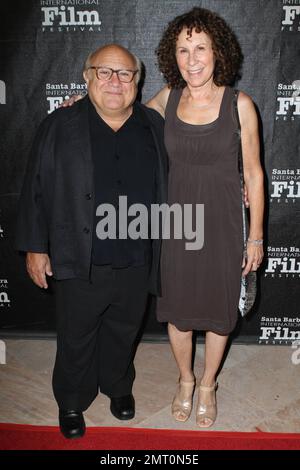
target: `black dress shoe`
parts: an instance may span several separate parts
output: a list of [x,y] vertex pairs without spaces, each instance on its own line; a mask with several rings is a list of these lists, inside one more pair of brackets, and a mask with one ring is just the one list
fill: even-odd
[[135,412],[135,403],[134,398],[132,394],[120,397],[110,397],[111,401],[110,408],[111,412],[117,419],[122,420],[128,420],[134,418]]
[[83,436],[85,432],[85,423],[84,418],[82,412],[78,411],[70,410],[59,410],[59,420],[60,430],[63,435],[68,439],[79,438]]

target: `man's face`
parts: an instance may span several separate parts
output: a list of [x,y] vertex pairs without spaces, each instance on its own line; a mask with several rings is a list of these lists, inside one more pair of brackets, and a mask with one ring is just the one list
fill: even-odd
[[[96,108],[101,113],[105,113],[117,115],[118,113],[122,114],[134,103],[137,93],[136,75],[130,83],[125,83],[120,81],[116,73],[107,81],[97,78],[96,69],[89,69],[84,72],[84,77],[87,84],[89,97]],[[94,57],[90,65],[95,66],[109,67],[115,70],[136,70],[136,66],[131,56],[121,49],[115,46],[111,46],[102,50]]]

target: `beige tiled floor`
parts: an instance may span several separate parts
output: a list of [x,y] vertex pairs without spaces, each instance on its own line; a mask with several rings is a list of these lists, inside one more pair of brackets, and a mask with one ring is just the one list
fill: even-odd
[[[237,431],[253,431],[286,432],[291,433],[300,432],[300,365],[292,364],[292,348],[284,346],[232,345],[218,381],[219,387],[217,395],[218,405],[218,419],[212,430]],[[49,425],[57,425],[57,406],[52,394],[51,377],[55,353],[55,340],[6,340],[7,358],[6,365],[0,365],[0,421],[5,422]],[[170,415],[170,405],[176,386],[177,370],[168,344],[141,343],[138,349],[135,362],[137,375],[134,387],[134,393],[136,401],[136,417],[130,421],[119,421],[112,416],[109,410],[109,398],[100,394],[85,414],[87,426],[124,426],[173,429],[196,429],[194,412],[188,422],[182,424],[174,421]],[[198,378],[202,370],[204,346],[198,344],[195,361],[195,371]]]

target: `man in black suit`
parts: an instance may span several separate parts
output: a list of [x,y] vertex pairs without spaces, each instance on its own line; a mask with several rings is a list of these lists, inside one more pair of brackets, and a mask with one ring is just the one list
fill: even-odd
[[68,438],[83,436],[85,429],[83,413],[97,396],[99,390],[111,398],[110,410],[119,420],[134,418],[135,408],[132,388],[135,374],[133,362],[134,356],[134,345],[144,314],[148,293],[156,295],[160,292],[159,258],[161,240],[148,238],[124,239],[116,238],[99,238],[97,228],[103,218],[96,211],[100,204],[108,203],[118,211],[119,195],[127,196],[128,205],[140,203],[150,210],[151,203],[161,204],[166,201],[167,187],[167,159],[163,143],[163,120],[158,113],[135,101],[141,69],[139,59],[119,45],[109,45],[98,49],[88,57],[83,70],[89,95],[71,107],[58,109],[43,121],[34,140],[20,199],[17,227],[16,249],[26,252],[27,270],[33,281],[41,288],[48,288],[47,276],[53,276],[57,315],[57,353],[53,376],[53,391],[59,407],[60,431]]

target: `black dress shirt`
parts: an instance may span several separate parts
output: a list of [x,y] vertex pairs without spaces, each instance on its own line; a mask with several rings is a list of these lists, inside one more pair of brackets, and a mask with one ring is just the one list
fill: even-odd
[[[148,239],[119,239],[119,196],[127,196],[127,206],[137,203],[142,204],[147,207],[150,218],[150,205],[155,202],[156,184],[156,166],[157,154],[150,127],[138,106],[134,105],[132,114],[118,131],[112,130],[98,114],[93,104],[89,100],[89,122],[94,175],[95,200],[92,256],[92,263],[98,265],[110,264],[114,267],[141,266],[151,261],[150,219],[148,220]],[[117,225],[116,235],[117,239],[108,239],[100,240],[96,233],[96,227],[101,219],[106,218],[107,214],[100,216],[96,216],[96,210],[99,205],[104,203],[111,204],[116,210],[116,219]],[[136,216],[128,217],[128,225]]]

